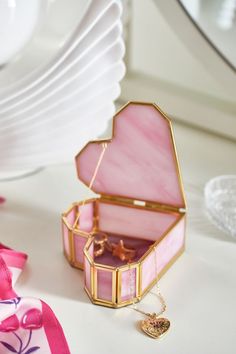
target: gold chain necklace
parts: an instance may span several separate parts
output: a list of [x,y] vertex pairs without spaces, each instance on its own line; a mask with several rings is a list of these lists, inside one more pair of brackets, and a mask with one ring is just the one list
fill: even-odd
[[[158,279],[156,285],[157,293],[149,292],[154,295],[159,299],[161,306],[161,310],[157,313],[148,313],[138,308],[134,300],[131,306],[131,309],[140,313],[144,315],[148,317],[140,322],[140,327],[144,333],[151,337],[155,339],[161,338],[168,331],[170,327],[170,321],[166,318],[160,317],[166,310],[167,306],[165,300],[160,291]],[[132,273],[130,267],[131,263],[129,263],[129,273],[130,293],[130,297],[132,297],[135,289],[134,288],[135,279],[132,279]],[[157,269],[156,248],[154,248],[155,256],[155,274],[158,275]]]
[[[103,142],[102,145],[102,151],[100,155],[97,163],[95,167],[95,169],[88,187],[89,193],[92,189],[92,187],[96,178],[98,171],[104,156],[106,150],[108,145],[106,142]],[[77,228],[78,227],[78,223],[81,213],[82,212],[78,212],[78,213],[73,225],[73,228]],[[81,205],[81,209],[82,211],[85,204],[87,197],[85,197]]]

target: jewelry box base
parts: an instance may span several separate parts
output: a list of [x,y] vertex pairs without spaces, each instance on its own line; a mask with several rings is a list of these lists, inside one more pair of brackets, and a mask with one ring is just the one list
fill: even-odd
[[[120,201],[110,201],[101,197],[88,200],[84,203],[74,203],[71,207],[62,217],[63,233],[64,253],[69,263],[76,268],[83,269],[85,274],[84,278],[86,291],[89,295],[91,301],[95,304],[116,308],[122,307],[138,301],[151,289],[156,282],[170,267],[175,261],[184,251],[185,237],[185,221],[186,217],[185,212],[170,211],[160,208],[152,208],[148,206],[132,205],[128,205]],[[99,258],[94,257],[94,237],[90,236],[95,232],[103,232],[109,235],[117,235],[125,240],[126,237],[132,237],[133,230],[138,240],[146,240],[151,243],[149,248],[139,259],[134,262],[120,266],[113,264],[113,266],[99,263]],[[79,226],[74,227],[74,223],[78,215],[82,216]],[[129,228],[124,235],[124,227],[129,221]]]

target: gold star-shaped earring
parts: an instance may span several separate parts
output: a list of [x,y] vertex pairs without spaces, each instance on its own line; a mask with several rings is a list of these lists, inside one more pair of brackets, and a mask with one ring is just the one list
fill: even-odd
[[120,240],[118,244],[112,244],[112,255],[116,257],[120,258],[120,260],[124,261],[128,261],[132,260],[135,256],[135,252],[136,253],[134,249],[130,249],[125,247],[124,244],[123,240]]

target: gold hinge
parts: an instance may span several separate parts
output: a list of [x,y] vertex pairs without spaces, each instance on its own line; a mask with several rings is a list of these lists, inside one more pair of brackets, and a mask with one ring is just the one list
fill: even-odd
[[143,207],[147,209],[160,210],[174,212],[181,213],[185,213],[187,209],[177,206],[172,206],[159,203],[140,200],[136,200],[129,198],[101,194],[99,198],[103,201],[107,201],[114,202],[124,205],[131,205]]

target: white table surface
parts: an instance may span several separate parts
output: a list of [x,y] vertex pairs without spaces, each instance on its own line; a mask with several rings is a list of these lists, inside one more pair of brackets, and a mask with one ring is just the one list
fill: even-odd
[[[189,211],[186,244],[186,251],[160,281],[160,287],[169,307],[166,315],[171,321],[172,327],[168,334],[160,342],[147,337],[137,330],[137,321],[141,320],[143,316],[128,308],[124,308],[116,310],[92,305],[83,289],[83,273],[70,267],[62,255],[60,220],[60,213],[68,208],[71,202],[80,200],[86,196],[86,190],[77,179],[73,164],[50,167],[33,176],[24,179],[0,183],[0,194],[7,198],[7,203],[0,208],[0,233],[2,242],[16,249],[27,252],[30,257],[26,268],[17,284],[17,290],[20,295],[35,296],[44,300],[52,307],[62,324],[71,349],[72,354],[115,354],[126,353],[145,354],[149,353],[174,354],[227,354],[236,352],[236,242],[229,236],[225,235],[210,224],[204,213],[203,194],[203,186],[209,178],[222,174],[236,174],[236,144],[232,142],[175,124],[176,140],[186,192]],[[158,310],[159,305],[155,297],[149,294],[140,304],[143,309],[151,311]]]

